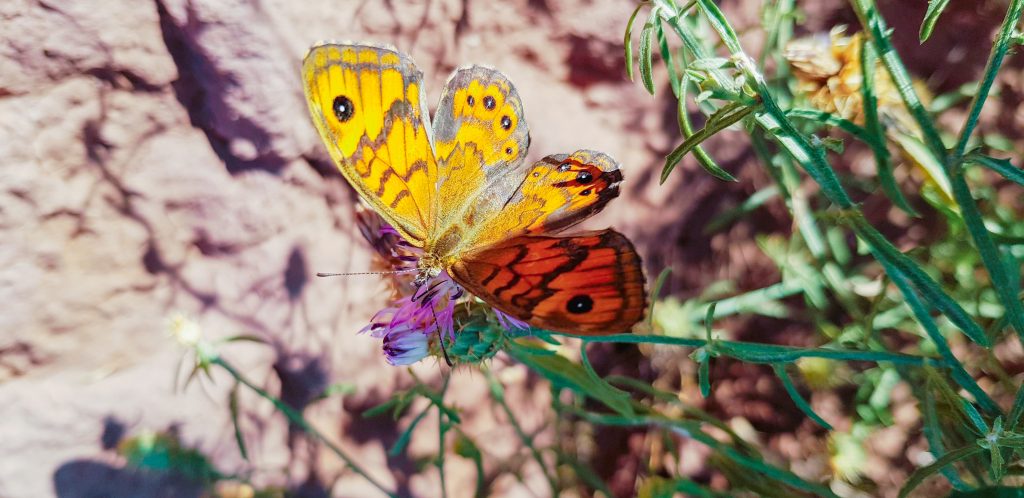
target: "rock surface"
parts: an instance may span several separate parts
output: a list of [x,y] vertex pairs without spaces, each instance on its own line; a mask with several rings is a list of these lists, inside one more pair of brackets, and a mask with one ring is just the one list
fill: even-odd
[[[104,482],[119,460],[102,443],[105,428],[118,427],[126,434],[177,427],[184,442],[208,453],[223,470],[252,474],[257,482],[295,485],[315,476],[320,464],[291,444],[285,424],[266,403],[244,396],[245,427],[255,460],[244,463],[235,445],[225,400],[230,380],[223,376],[175,391],[181,351],[166,334],[168,317],[178,311],[195,317],[209,337],[253,333],[273,345],[227,347],[223,353],[251,378],[275,391],[351,383],[356,393],[341,403],[329,402],[312,409],[312,419],[388,483],[422,496],[437,489],[434,481],[401,482],[403,462],[390,462],[384,452],[399,427],[373,427],[358,419],[359,410],[382,400],[394,387],[408,384],[407,371],[385,365],[377,340],[355,334],[387,299],[387,288],[376,276],[323,280],[311,278],[316,271],[363,271],[372,259],[353,222],[354,195],[333,168],[308,118],[298,74],[304,48],[324,38],[388,42],[411,54],[425,74],[430,100],[435,101],[450,70],[466,62],[486,63],[507,72],[522,94],[534,141],[530,156],[598,147],[622,161],[626,179],[623,196],[589,226],[614,226],[636,239],[651,272],[687,257],[668,248],[686,236],[686,217],[709,212],[703,199],[714,183],[688,160],[668,186],[657,187],[657,167],[678,136],[666,87],[654,99],[624,77],[621,34],[633,2],[603,2],[329,1],[235,0],[214,3],[185,0],[84,2],[9,0],[0,6],[0,251],[0,455],[0,497],[83,496],[75,483]],[[453,402],[467,407],[467,428],[494,435],[495,453],[511,453],[515,439],[498,414],[474,412],[471,401],[486,394],[480,378],[456,374]],[[344,472],[335,486],[354,496],[372,495],[359,478]],[[450,480],[472,483],[472,466],[455,461]],[[124,482],[167,493],[169,484],[129,476]],[[525,492],[529,480],[496,484],[496,490]],[[436,364],[416,366],[423,379],[439,375]],[[426,455],[435,448],[433,440],[414,443],[412,450]],[[113,488],[108,496],[126,496],[130,490]],[[525,406],[541,403],[518,392]],[[396,478],[381,471],[389,463]]]

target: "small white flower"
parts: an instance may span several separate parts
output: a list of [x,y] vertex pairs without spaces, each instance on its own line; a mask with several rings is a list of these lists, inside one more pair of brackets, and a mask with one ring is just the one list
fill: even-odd
[[176,312],[169,318],[169,329],[170,335],[182,345],[188,348],[195,348],[202,340],[202,331],[199,325],[195,320],[181,312]]

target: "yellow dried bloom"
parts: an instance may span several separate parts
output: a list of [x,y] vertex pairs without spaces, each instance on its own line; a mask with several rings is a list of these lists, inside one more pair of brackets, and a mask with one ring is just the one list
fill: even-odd
[[[857,33],[851,36],[845,36],[845,26],[834,28],[828,35],[819,35],[792,40],[786,46],[783,54],[789,63],[797,80],[797,91],[808,98],[809,103],[816,109],[829,112],[860,125],[864,125],[864,114],[861,90],[863,75],[861,64],[862,33]],[[875,72],[874,90],[877,98],[879,119],[888,127],[904,133],[915,134],[915,124],[906,108],[898,91],[885,69],[879,62]],[[915,88],[925,101],[930,100],[930,95],[923,85],[918,84]]]
[[[792,40],[785,47],[783,55],[789,63],[797,82],[797,93],[805,98],[813,108],[830,113],[860,125],[865,122],[862,92],[863,76],[861,60],[862,32],[846,37],[844,25],[832,29],[827,35],[816,35]],[[885,127],[887,137],[895,144],[906,161],[922,174],[925,184],[934,187],[942,197],[945,205],[955,207],[948,181],[942,172],[942,168],[924,147],[915,121],[906,107],[895,84],[882,64],[878,62],[874,74],[874,89],[879,120]],[[913,84],[916,92],[926,106],[933,96],[922,81],[915,80]]]

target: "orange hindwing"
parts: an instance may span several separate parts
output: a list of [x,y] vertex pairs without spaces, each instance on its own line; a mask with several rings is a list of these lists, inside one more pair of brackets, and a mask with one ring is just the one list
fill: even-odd
[[629,240],[612,229],[580,235],[563,237],[543,236],[525,236],[514,238],[496,246],[463,256],[448,269],[456,281],[486,302],[537,327],[566,333],[587,335],[626,332],[643,317],[647,305],[640,259]]

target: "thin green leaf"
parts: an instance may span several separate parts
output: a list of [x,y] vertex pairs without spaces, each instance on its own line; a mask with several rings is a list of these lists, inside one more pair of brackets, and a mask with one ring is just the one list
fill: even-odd
[[238,391],[240,383],[236,382],[229,393],[229,410],[233,427],[234,435],[240,454],[245,461],[249,461],[248,453],[244,438],[239,421],[239,414]]
[[672,267],[665,267],[660,273],[656,279],[654,284],[651,289],[648,301],[651,308],[648,313],[648,327],[653,330],[653,320],[654,314],[653,309],[657,300],[660,296],[661,291],[668,277],[672,271]]
[[946,149],[936,128],[931,117],[923,105],[913,86],[910,76],[898,54],[893,47],[889,39],[890,31],[874,4],[871,0],[852,0],[852,5],[876,49],[878,54],[891,77],[905,104],[920,129],[924,138],[924,142],[933,155],[942,162],[946,155]]
[[931,464],[918,469],[910,476],[901,489],[899,493],[899,498],[904,498],[928,477],[934,474],[946,466],[975,455],[985,450],[973,444],[972,445],[954,450],[944,455]]
[[719,441],[714,437],[702,430],[700,425],[692,421],[671,420],[656,416],[634,416],[630,417],[598,414],[572,407],[566,407],[566,410],[593,423],[612,426],[634,427],[641,426],[651,426],[668,428],[678,435],[696,440],[749,471],[757,473],[774,480],[781,484],[819,496],[838,498],[829,488],[816,483],[809,482],[790,472],[773,466],[763,461],[760,457],[747,455],[730,445]]
[[[846,361],[889,362],[894,364],[907,365],[946,367],[946,360],[879,351],[865,351],[846,349],[824,348],[802,348],[765,344],[716,340],[716,351],[723,355],[749,362],[762,363],[792,362],[804,357],[823,358]],[[657,335],[627,334],[615,334],[603,336],[578,336],[563,334],[570,337],[575,337],[596,343],[662,344],[694,348],[706,346],[708,341],[700,339],[673,337]]]
[[979,119],[982,109],[990,94],[991,89],[1004,59],[1012,45],[1016,44],[1019,34],[1017,27],[1024,12],[1024,0],[1012,0],[1009,7],[987,61],[984,73],[977,90],[973,96],[968,115],[961,130],[950,162],[947,167],[953,168],[958,165],[959,159],[963,157],[965,150]]
[[210,364],[218,366],[224,370],[238,382],[250,389],[262,398],[272,403],[277,411],[281,412],[291,423],[299,427],[309,435],[329,449],[351,469],[384,494],[392,498],[397,498],[397,494],[386,487],[370,475],[345,452],[304,419],[302,414],[278,398],[271,395],[264,389],[248,380],[236,368],[219,356],[212,358]]
[[743,53],[737,34],[716,4],[711,0],[697,0],[696,2],[704,13],[711,26],[718,34],[729,51],[733,54],[739,54]]
[[[683,28],[686,23],[684,16],[685,11],[696,2],[691,1],[682,9],[678,8],[673,1],[655,0],[658,7],[657,14],[669,24],[677,34],[683,42],[684,49],[691,54],[692,58],[697,60],[710,58],[699,38],[692,30]],[[714,68],[709,70],[713,79],[720,81],[725,81],[729,79],[725,72],[718,68]]]
[[929,303],[948,317],[968,338],[984,347],[990,347],[991,343],[982,329],[959,304],[947,294],[916,264],[908,257],[897,249],[879,232],[865,221],[861,213],[856,213],[846,219],[855,229],[857,233],[868,244],[876,258],[884,267],[900,271],[911,285],[908,289],[919,291]]
[[1002,449],[998,446],[1007,442],[1001,436],[1002,432],[1001,419],[997,418],[995,422],[991,436],[996,437],[996,444],[992,444],[988,436],[978,442],[979,446],[988,449],[990,454],[990,474],[995,482],[1000,482],[1005,474],[1005,461],[1002,455]]
[[345,395],[354,394],[357,389],[354,383],[337,382],[330,385],[325,389],[321,396],[322,398],[326,398],[337,395]]
[[877,55],[873,44],[862,38],[861,43],[861,62],[863,82],[861,86],[865,124],[865,130],[872,138],[868,143],[871,147],[875,160],[880,183],[885,194],[896,206],[912,216],[918,216],[917,212],[910,206],[899,187],[896,181],[890,156],[885,140],[885,133],[878,116],[878,107],[874,87],[875,79],[874,75],[877,62]]
[[789,74],[788,67],[781,55],[785,46],[792,36],[794,17],[794,8],[795,0],[782,0],[765,4],[761,24],[766,30],[764,47],[760,52],[758,60],[758,67],[764,68],[768,56],[770,55],[776,58],[777,66],[777,76],[784,78]]
[[680,78],[662,26],[660,22],[657,25],[657,37],[661,56],[668,71],[670,85],[674,96],[679,97],[680,93],[680,85],[685,84]]
[[713,341],[712,333],[713,331],[712,326],[715,314],[715,311],[717,307],[717,303],[713,301],[708,307],[706,311],[704,319],[705,333],[705,337],[709,344]]
[[952,352],[934,320],[931,316],[928,309],[921,301],[910,282],[909,278],[901,269],[891,265],[887,261],[879,260],[892,281],[901,291],[908,306],[917,320],[921,325],[951,370],[953,378],[960,386],[973,395],[984,410],[992,414],[1002,414],[1001,409],[975,381]]
[[[940,114],[948,110],[959,106],[965,102],[969,101],[975,94],[978,88],[978,82],[968,82],[950,91],[934,96],[928,106],[929,111],[934,114]],[[997,94],[998,90],[993,90],[993,94]]]
[[955,209],[951,185],[943,163],[916,137],[902,133],[894,133],[892,137],[902,150],[904,154],[910,158],[915,166],[920,168],[926,176],[939,190],[943,197],[943,204]]
[[751,313],[776,318],[784,318],[789,316],[788,309],[777,300],[802,293],[804,289],[797,283],[785,281],[764,288],[755,290],[742,294],[718,300],[714,303],[716,307],[714,315],[715,319],[742,313]]
[[990,276],[995,291],[1000,301],[1006,309],[1009,321],[1020,337],[1024,339],[1024,309],[1019,296],[1021,291],[1017,278],[1011,276],[1011,272],[1019,275],[1020,269],[1017,265],[1005,266],[1003,257],[987,228],[966,182],[962,169],[957,169],[951,177],[954,196],[961,209],[964,222]]
[[[181,354],[178,359],[173,370],[172,387],[172,392],[179,393],[184,387],[182,384],[180,373],[186,359],[192,356],[189,354]],[[194,367],[191,373],[190,371],[190,378],[194,371]]]
[[799,133],[790,121],[785,118],[785,113],[769,98],[764,97],[767,93],[767,89],[762,87],[762,102],[766,111],[755,115],[755,121],[764,130],[767,135],[779,143],[788,154],[817,182],[828,199],[842,209],[850,209],[855,205],[841,185],[837,175],[828,164],[820,148],[813,147],[803,135]]
[[[686,77],[680,82],[677,109],[677,117],[681,134],[685,137],[689,137],[694,133],[686,103],[688,99],[688,89],[691,83]],[[737,179],[718,165],[707,153],[702,146],[698,145],[693,149],[693,153],[698,163],[704,170],[720,180],[732,182],[737,181]]]
[[780,193],[778,185],[770,185],[753,193],[738,206],[723,212],[713,217],[708,223],[702,231],[703,234],[710,235],[718,232],[731,224],[735,221],[765,205],[769,201],[778,197]]
[[947,498],[1024,498],[1024,488],[1005,486],[985,486],[967,491],[961,491],[955,490],[949,494]]
[[636,17],[644,6],[646,5],[646,2],[641,2],[634,10],[627,23],[624,38],[625,61],[626,71],[630,81],[634,81],[633,55],[632,40],[632,33]]
[[1007,448],[1024,448],[1024,436],[1004,436],[999,439],[999,446]]
[[[1007,246],[1019,246],[1024,245],[1024,237],[1003,235],[1004,234],[993,233],[992,235],[997,244]],[[990,330],[995,331],[1000,330],[1005,326],[1005,322],[998,327],[991,327]]]
[[205,372],[209,378],[209,371],[207,366],[203,365],[197,364],[189,373],[181,387],[183,389],[189,386],[192,381],[198,376],[200,372]]
[[395,457],[399,455],[404,451],[411,439],[413,432],[419,424],[426,416],[433,405],[428,405],[413,419],[388,451],[387,454],[392,457]]
[[[514,430],[522,443],[525,447],[529,448],[530,452],[546,479],[553,494],[557,492],[558,486],[555,475],[549,472],[548,467],[539,451],[530,436],[526,434],[514,413],[505,398],[503,385],[493,374],[489,369],[483,369],[484,373],[487,379],[492,395],[496,402],[501,406]],[[556,385],[552,382],[552,391]]]
[[[923,432],[928,443],[930,453],[936,457],[941,458],[946,452],[942,439],[943,431],[939,424],[940,418],[936,408],[936,401],[930,385],[920,385],[911,382],[912,389],[919,393],[918,397],[921,401],[919,405],[923,420]],[[952,466],[945,466],[940,471],[957,490],[966,487]]]
[[[866,131],[866,129],[850,120],[841,118],[833,114],[813,109],[794,108],[785,112],[786,117],[802,119],[813,121],[830,126],[834,126],[852,135],[861,141],[871,146],[871,141],[878,139]],[[881,143],[885,146],[885,142]]]
[[710,394],[710,356],[704,353],[698,364],[698,380],[701,396],[706,399]]
[[453,446],[455,454],[472,461],[476,472],[476,488],[473,496],[476,498],[484,498],[490,495],[487,485],[487,477],[484,468],[482,452],[472,439],[460,430],[456,429],[456,437]]
[[621,391],[610,387],[606,382],[596,382],[583,367],[559,355],[537,354],[535,349],[524,345],[518,341],[511,341],[506,351],[511,356],[540,374],[556,385],[567,387],[578,393],[589,397],[604,404],[613,410],[624,415],[632,415],[633,411],[628,395]]
[[655,95],[652,64],[653,64],[652,43],[652,37],[654,33],[654,23],[659,20],[653,11],[651,16],[642,29],[641,33],[639,49],[641,79],[645,88],[651,95]]
[[671,480],[660,476],[651,476],[644,481],[637,491],[636,498],[672,498],[681,494],[688,497],[709,498],[713,498],[726,495],[717,493],[700,485],[695,482],[688,479],[679,478]]
[[[367,409],[362,412],[361,417],[368,418],[379,416],[400,406],[405,406],[406,404],[400,395],[393,395],[392,397],[377,405]],[[401,410],[395,410],[396,413]]]
[[595,385],[599,385],[609,392],[615,393],[621,399],[630,399],[628,393],[612,385],[598,375],[590,361],[589,356],[587,353],[587,342],[582,340],[580,347],[580,353],[581,363],[590,379]]
[[235,342],[253,342],[262,344],[266,344],[269,342],[264,338],[259,336],[246,334],[242,334],[228,337],[222,340],[226,343]]
[[962,411],[965,413],[979,435],[986,435],[989,431],[989,427],[975,407],[968,400],[961,399],[960,402]]
[[829,431],[833,430],[832,426],[828,423],[816,413],[798,391],[786,369],[786,365],[782,363],[777,363],[772,365],[776,374],[782,382],[787,393],[801,411],[819,425]]
[[1021,418],[1024,413],[1024,383],[1017,390],[1016,396],[1009,415],[1007,419],[1007,430],[1011,432],[1016,432],[1021,421]]
[[[708,119],[705,127],[688,137],[667,156],[660,178],[662,184],[667,180],[668,176],[688,152],[707,139],[722,130],[738,122],[757,110],[759,106],[747,103],[735,102],[722,107]],[[716,174],[721,180],[725,178]],[[728,178],[734,178],[729,174]]]
[[614,498],[616,495],[601,478],[596,471],[584,462],[575,458],[569,458],[558,452],[558,465],[568,465],[572,470],[573,475],[578,478],[585,484],[591,488],[602,493],[608,498]]
[[1024,187],[1024,171],[1014,166],[1009,160],[1003,159],[998,159],[983,155],[979,153],[970,153],[965,158],[965,163],[971,163],[980,165],[993,171],[1007,179]]
[[924,43],[931,35],[938,19],[948,4],[950,0],[929,0],[929,4],[919,32],[919,39],[921,43]]

